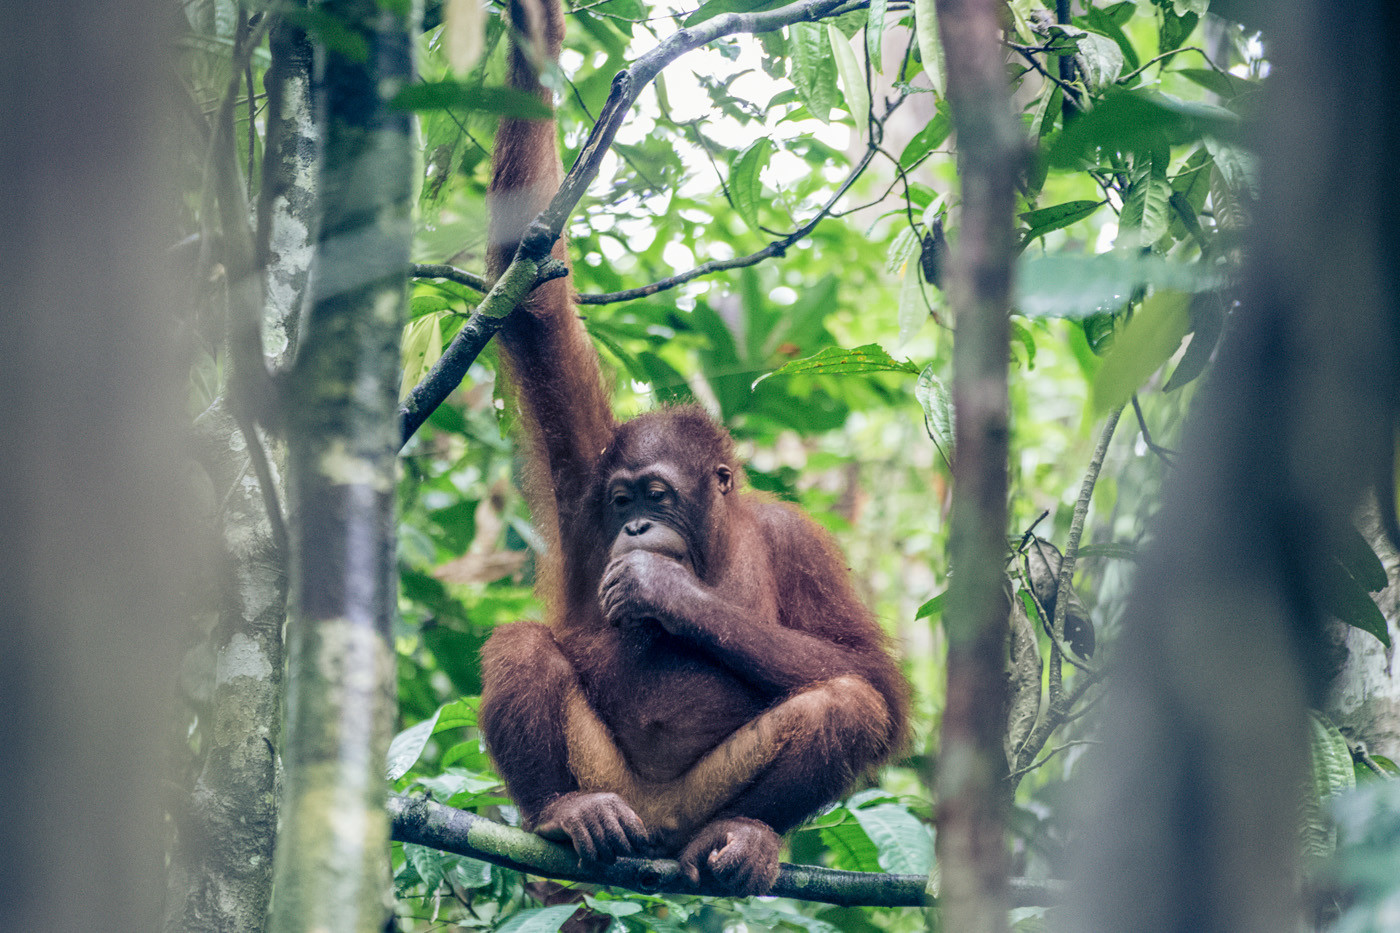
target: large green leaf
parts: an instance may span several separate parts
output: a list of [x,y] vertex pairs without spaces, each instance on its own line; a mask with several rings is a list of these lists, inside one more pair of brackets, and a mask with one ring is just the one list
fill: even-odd
[[869,344],[852,349],[830,347],[811,357],[791,361],[773,372],[765,374],[754,382],[755,386],[769,377],[779,375],[843,375],[885,372],[918,373],[918,369],[912,362],[895,360],[878,344]]
[[773,143],[769,137],[761,137],[733,158],[730,165],[729,194],[736,210],[753,231],[761,232],[759,217],[762,187],[760,176],[762,171],[769,163],[773,150]]
[[1323,560],[1319,566],[1324,581],[1319,596],[1324,610],[1344,623],[1370,633],[1389,649],[1390,641],[1387,621],[1364,585],[1356,580],[1341,562],[1335,559],[1330,561]]
[[879,864],[886,872],[927,875],[933,863],[933,840],[930,828],[898,804],[880,804],[854,810],[853,814],[877,849]]
[[834,24],[827,24],[827,36],[833,52],[840,85],[847,110],[854,122],[858,133],[864,134],[869,117],[870,97],[864,73],[855,55],[850,43]]
[[556,906],[523,910],[509,917],[495,929],[496,933],[557,933],[563,925],[578,909],[578,904],[565,904]]
[[820,829],[821,840],[833,854],[833,867],[851,871],[878,872],[882,870],[879,850],[860,823],[853,819],[849,819],[844,822]]
[[481,87],[471,83],[451,81],[442,81],[407,86],[396,95],[390,105],[403,110],[418,111],[461,109],[481,111],[524,119],[543,119],[552,116],[551,109],[534,94],[508,87]]
[[952,462],[954,450],[954,432],[953,409],[951,397],[943,383],[934,373],[935,364],[931,363],[920,372],[914,393],[924,412],[926,428],[937,446],[949,463]]
[[1175,353],[1186,333],[1189,323],[1189,295],[1174,291],[1158,291],[1143,301],[1141,306],[1116,337],[1092,383],[1090,396],[1093,410],[1101,414],[1126,403],[1143,382]]
[[835,61],[825,31],[818,23],[800,22],[788,26],[791,78],[799,97],[812,115],[823,122],[828,122],[830,111],[837,98],[837,81]]
[[1171,216],[1170,201],[1173,191],[1166,174],[1170,156],[1169,149],[1165,146],[1148,152],[1138,154],[1119,220],[1119,234],[1114,246],[1125,249],[1150,246],[1168,232]]
[[1335,847],[1336,833],[1323,805],[1331,796],[1355,788],[1355,774],[1349,746],[1335,725],[1323,714],[1314,710],[1308,716],[1311,780],[1303,801],[1300,829],[1304,853],[1315,858],[1324,858],[1331,855]]
[[1200,291],[1218,286],[1222,281],[1221,274],[1199,265],[1171,261],[1157,256],[1118,251],[1096,255],[1054,254],[1028,256],[1018,264],[1017,309],[1028,317],[1059,317],[1082,318],[1105,312],[1115,312],[1123,308],[1137,290],[1148,287],[1188,292]]
[[1028,229],[1023,233],[1022,240],[1027,242],[1055,230],[1067,227],[1094,214],[1106,202],[1094,200],[1076,200],[1020,214],[1020,218],[1027,223]]
[[392,782],[406,774],[418,760],[435,729],[443,708],[439,708],[432,716],[400,732],[391,742],[387,757],[387,768],[388,780]]
[[1062,168],[1074,168],[1082,160],[1097,161],[1099,152],[1147,152],[1165,145],[1177,145],[1207,136],[1227,138],[1237,131],[1240,119],[1230,111],[1208,104],[1187,102],[1155,92],[1110,89],[1095,107],[1072,122],[1051,149],[1049,158],[1052,165]]

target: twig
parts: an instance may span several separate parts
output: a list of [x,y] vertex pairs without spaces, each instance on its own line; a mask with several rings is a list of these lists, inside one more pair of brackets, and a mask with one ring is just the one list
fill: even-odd
[[[1082,483],[1079,497],[1076,503],[1058,577],[1053,629],[1059,643],[1063,638],[1074,569],[1092,495],[1110,442],[1122,412],[1121,406],[1112,411],[1109,415]],[[1061,696],[1061,669],[1055,661],[1056,647],[1052,652],[1052,661],[1049,676],[1050,705],[1052,712]]]
[[486,292],[490,290],[490,285],[484,276],[446,264],[414,264],[411,268],[411,277],[416,278],[440,278],[460,284],[479,292]]
[[1017,755],[1018,767],[1024,767],[1038,754],[1054,731],[1070,719],[1072,709],[1090,687],[1101,679],[1106,668],[1081,673],[1068,695],[1063,690],[1061,658],[1069,655],[1061,651],[1068,601],[1067,597],[1090,500],[1110,441],[1122,412],[1121,405],[1109,415],[1084,478],[1076,505],[1057,583],[1057,594],[1053,630],[1060,638],[1052,641],[1048,671],[1049,693],[1047,709],[1023,744]]
[[512,262],[453,339],[425,378],[410,392],[399,408],[400,448],[406,444],[432,413],[460,383],[467,370],[508,316],[538,284],[568,275],[567,267],[549,257],[553,241],[533,227]]
[[[571,849],[479,816],[419,797],[390,795],[387,805],[392,824],[392,839],[479,859],[502,867],[544,877],[618,887],[650,894],[682,894],[727,897],[728,892],[710,880],[694,886],[686,879],[676,861],[668,859],[621,859],[609,866],[585,865]],[[772,895],[844,906],[930,907],[926,875],[842,871],[813,866],[782,864]],[[1064,901],[1063,882],[1012,878],[1010,887],[1013,906],[1047,906]]]
[[1029,765],[1012,772],[1007,779],[1013,782],[1017,782],[1027,774],[1047,764],[1054,755],[1074,747],[1097,745],[1102,743],[1092,740],[1076,740],[1065,743],[1050,750],[1040,759]]
[[1168,466],[1172,465],[1176,452],[1158,445],[1153,440],[1146,423],[1144,415],[1140,406],[1138,395],[1134,393],[1132,397],[1132,403],[1142,437],[1147,448],[1163,460]]
[[1168,51],[1160,54],[1142,65],[1129,74],[1118,79],[1118,83],[1125,83],[1136,77],[1148,68],[1164,60],[1184,52],[1195,52],[1201,55],[1205,62],[1210,68],[1218,73],[1228,75],[1229,72],[1216,65],[1206,52],[1199,47],[1187,46]]

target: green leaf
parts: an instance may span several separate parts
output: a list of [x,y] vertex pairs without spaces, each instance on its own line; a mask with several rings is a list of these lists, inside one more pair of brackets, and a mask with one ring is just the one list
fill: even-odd
[[827,23],[827,37],[833,51],[839,80],[847,110],[855,123],[857,132],[863,135],[866,130],[870,112],[870,98],[864,72],[855,55],[850,42],[834,24]]
[[942,382],[934,373],[935,364],[931,363],[920,372],[915,389],[915,394],[924,412],[926,429],[930,432],[933,440],[948,461],[952,462],[954,447],[954,411],[950,395]]
[[1189,295],[1174,291],[1158,291],[1144,300],[1138,311],[1116,337],[1092,383],[1090,395],[1092,409],[1099,415],[1126,403],[1132,395],[1179,347],[1189,324]]
[[931,829],[898,804],[881,804],[852,811],[854,816],[878,851],[879,866],[887,872],[927,875],[933,863],[933,841]]
[[641,912],[645,909],[642,904],[632,900],[612,899],[601,899],[588,895],[584,895],[584,902],[591,910],[616,918],[631,916]]
[[921,267],[917,254],[911,254],[905,265],[901,286],[899,304],[897,312],[898,329],[897,346],[902,347],[915,336],[927,321],[929,316],[929,304],[924,294]]
[[407,773],[418,760],[436,728],[437,722],[443,708],[441,706],[432,716],[401,732],[392,739],[387,758],[387,773],[389,782],[395,781]]
[[946,591],[935,596],[920,606],[916,613],[915,618],[917,620],[931,617],[942,612],[943,606],[947,595]]
[[951,120],[940,110],[922,129],[911,138],[902,151],[899,160],[901,168],[908,171],[931,152],[946,141],[951,131]]
[[[1129,70],[1137,70],[1140,65],[1140,60],[1134,47],[1122,29],[1120,24],[1107,11],[1091,5],[1087,11],[1086,21],[1093,30],[1114,40],[1118,46],[1126,66]],[[1132,4],[1124,4],[1130,8]]]
[[1027,223],[1028,229],[1023,235],[1023,240],[1028,242],[1049,232],[1069,226],[1094,214],[1106,202],[1093,200],[1076,200],[1037,210],[1021,213],[1020,218]]
[[400,91],[391,102],[391,106],[402,110],[427,111],[464,109],[486,112],[523,119],[548,119],[553,111],[537,95],[511,88],[501,87],[480,87],[470,83],[451,81],[441,81],[407,86]]
[[1029,256],[1018,264],[1017,307],[1025,316],[1084,318],[1100,313],[1119,311],[1139,289],[1150,287],[1187,292],[1202,291],[1222,284],[1221,274],[1198,265],[1171,261],[1157,256],[1116,252],[1094,255],[1054,254]]
[[1237,197],[1256,202],[1260,195],[1260,186],[1257,160],[1253,154],[1242,148],[1208,137],[1204,141],[1204,145],[1214,162],[1214,166],[1231,192]]
[[1354,578],[1338,560],[1322,562],[1321,569],[1323,584],[1320,589],[1319,598],[1323,609],[1344,623],[1372,634],[1389,649],[1390,641],[1387,621],[1365,587]]
[[1226,100],[1232,100],[1259,89],[1259,84],[1240,77],[1211,69],[1198,69],[1185,68],[1174,69],[1172,73],[1183,76]]
[[865,30],[867,58],[875,72],[881,72],[882,53],[882,43],[888,6],[888,0],[871,0]]
[[1165,146],[1158,151],[1138,154],[1129,187],[1124,196],[1123,206],[1119,219],[1119,232],[1114,246],[1123,250],[1150,246],[1167,233],[1171,217],[1170,200],[1173,192],[1166,175],[1170,154]]
[[924,70],[936,95],[942,98],[944,91],[944,77],[943,56],[940,39],[938,32],[935,0],[913,0],[916,37]]
[[879,344],[869,344],[852,349],[830,347],[813,356],[788,362],[776,370],[759,377],[752,385],[756,386],[769,377],[779,375],[843,375],[885,372],[918,373],[918,368],[911,362],[894,360]]
[[441,323],[443,312],[427,314],[412,320],[404,326],[401,347],[402,368],[399,400],[403,400],[422,379],[440,357],[443,347]]
[[734,157],[730,162],[729,192],[734,208],[754,232],[761,232],[759,216],[762,187],[760,173],[769,163],[774,147],[770,138],[762,137]]
[[577,910],[580,905],[574,904],[565,904],[556,906],[523,910],[510,916],[502,923],[494,928],[497,933],[557,933],[563,925]]
[[789,25],[789,54],[792,66],[790,75],[799,97],[812,115],[823,122],[829,122],[829,113],[836,100],[836,65],[824,30],[816,23],[800,22]]
[[1338,544],[1338,560],[1356,582],[1369,592],[1377,592],[1385,588],[1389,582],[1384,565],[1364,536],[1349,524],[1342,532],[1342,539]]
[[1311,783],[1304,801],[1301,833],[1305,854],[1316,857],[1329,857],[1335,848],[1335,830],[1323,809],[1322,802],[1337,794],[1355,788],[1355,773],[1349,748],[1345,739],[1333,723],[1324,714],[1311,709],[1308,720],[1311,770]]
[[1138,90],[1129,91],[1110,88],[1096,106],[1073,121],[1061,135],[1049,153],[1050,164],[1060,168],[1075,168],[1081,160],[1097,161],[1097,152],[1147,152],[1165,145],[1177,145],[1208,136],[1225,138],[1237,131],[1240,119],[1228,110],[1207,104],[1182,101],[1163,94]]
[[820,836],[824,844],[832,851],[834,867],[851,871],[878,872],[882,870],[879,850],[860,823],[852,819],[820,830]]
[[1087,83],[1094,88],[1106,86],[1115,83],[1122,72],[1125,61],[1124,55],[1117,42],[1113,38],[1087,31],[1080,37],[1076,59],[1082,70]]

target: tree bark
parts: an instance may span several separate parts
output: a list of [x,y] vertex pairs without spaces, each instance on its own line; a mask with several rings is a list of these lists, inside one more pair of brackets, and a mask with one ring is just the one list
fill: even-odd
[[[275,488],[265,495],[249,454],[250,440],[229,408],[227,385],[222,396],[196,423],[202,460],[213,486],[219,542],[216,625],[204,643],[193,649],[197,656],[213,658],[208,695],[200,698],[202,764],[187,802],[178,807],[177,832],[170,858],[165,925],[167,933],[196,929],[215,931],[260,931],[265,928],[271,898],[278,809],[278,746],[282,711],[284,656],[282,636],[287,606],[287,555],[280,552],[268,507],[284,500],[285,447],[271,436],[259,435],[250,442],[263,445]],[[310,266],[315,202],[314,126],[310,94],[311,46],[303,32],[283,22],[271,31],[271,65],[264,80],[270,99],[260,202],[257,270],[266,277],[263,341],[269,365],[281,365],[291,356]]]
[[280,933],[318,929],[365,933],[382,930],[389,910],[385,758],[395,719],[395,662],[390,633],[397,593],[394,559],[394,504],[398,434],[395,413],[400,372],[399,341],[405,310],[411,234],[412,142],[409,117],[386,104],[411,77],[409,5],[343,0],[319,8],[345,25],[348,35],[333,49],[321,49],[316,95],[324,141],[321,175],[322,212],[309,310],[296,363],[286,383],[283,414],[288,430],[293,552],[293,611],[290,619],[283,829],[277,852],[271,929]]
[[955,317],[953,398],[956,417],[954,482],[950,537],[950,584],[944,624],[948,639],[947,695],[936,774],[937,851],[943,928],[965,933],[994,933],[1008,927],[1005,777],[1006,671],[1009,607],[1005,593],[1009,332],[1010,295],[1015,248],[1013,218],[1015,184],[1025,147],[1012,112],[1001,42],[1000,3],[993,0],[938,0],[938,17],[947,66],[947,86],[956,132],[962,200],[959,237],[952,256],[949,292]]

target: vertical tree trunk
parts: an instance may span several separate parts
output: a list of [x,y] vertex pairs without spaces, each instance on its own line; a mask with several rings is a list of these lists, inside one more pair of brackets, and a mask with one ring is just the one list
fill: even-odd
[[1007,928],[1004,739],[1008,617],[1004,575],[1008,446],[1009,311],[1014,245],[1014,190],[1024,144],[1010,107],[997,0],[938,0],[938,15],[947,65],[947,87],[956,131],[962,199],[959,236],[953,255],[949,290],[955,316],[954,385],[956,432],[950,547],[950,588],[944,623],[948,638],[947,697],[936,776],[939,872],[943,928],[965,933],[994,933]]
[[318,67],[317,101],[323,126],[322,221],[318,235],[312,301],[284,401],[290,460],[294,599],[290,625],[283,832],[278,844],[272,929],[281,933],[326,929],[340,933],[380,931],[387,916],[389,827],[385,807],[385,757],[394,722],[395,662],[389,630],[395,609],[394,514],[400,333],[405,305],[411,231],[412,143],[408,115],[388,108],[387,101],[411,76],[408,4],[345,0],[320,6],[350,32]]
[[94,3],[58,24],[51,4],[21,0],[0,5],[0,263],[0,524],[0,792],[8,803],[0,838],[0,930],[145,932],[159,927],[163,869],[161,815],[169,700],[173,690],[190,544],[182,451],[188,422],[184,407],[188,362],[173,351],[178,312],[189,304],[169,286],[167,255],[177,196],[167,120],[174,19],[167,2]]
[[1273,65],[1259,114],[1262,197],[1250,242],[1242,301],[1166,486],[1153,544],[1145,552],[1123,626],[1099,776],[1090,784],[1097,822],[1087,839],[1077,875],[1086,883],[1085,916],[1073,928],[1109,931],[1279,931],[1299,927],[1297,819],[1306,758],[1303,721],[1306,705],[1320,702],[1324,649],[1318,599],[1364,485],[1390,473],[1400,380],[1396,271],[1400,248],[1391,210],[1400,190],[1393,162],[1400,119],[1400,91],[1391,79],[1398,57],[1391,41],[1400,13],[1393,0],[1288,0],[1255,4]]
[[[282,635],[287,609],[287,555],[279,552],[265,496],[249,456],[249,440],[229,409],[226,386],[224,394],[197,422],[202,458],[221,507],[215,517],[219,530],[218,621],[203,650],[214,656],[213,682],[201,734],[204,759],[187,804],[177,807],[176,838],[169,865],[165,928],[168,933],[196,930],[257,932],[265,929],[272,891],[274,850],[277,834],[277,750],[281,722],[284,661]],[[283,22],[271,34],[271,65],[264,80],[269,96],[257,268],[267,278],[263,331],[270,364],[282,364],[292,351],[310,265],[315,203],[315,141],[310,89],[312,47],[303,32]],[[280,468],[286,453],[271,437],[260,439],[274,468],[274,501],[285,498]]]

